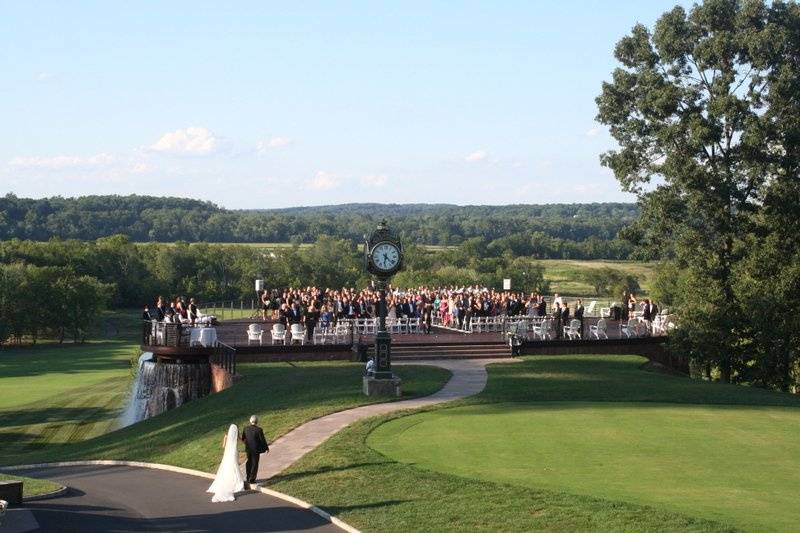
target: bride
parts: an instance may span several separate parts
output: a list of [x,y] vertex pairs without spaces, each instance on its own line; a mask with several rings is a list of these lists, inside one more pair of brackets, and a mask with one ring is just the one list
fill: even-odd
[[224,443],[224,453],[215,478],[213,482],[206,492],[214,494],[211,501],[217,502],[235,501],[234,493],[244,490],[244,481],[238,463],[238,442],[239,438],[237,425],[231,424],[226,435]]

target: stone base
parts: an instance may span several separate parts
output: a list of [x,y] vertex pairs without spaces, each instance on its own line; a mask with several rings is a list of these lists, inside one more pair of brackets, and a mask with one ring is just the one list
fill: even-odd
[[363,376],[363,391],[366,396],[392,396],[399,397],[402,395],[401,384],[401,379],[395,375],[390,379],[379,379],[372,376]]

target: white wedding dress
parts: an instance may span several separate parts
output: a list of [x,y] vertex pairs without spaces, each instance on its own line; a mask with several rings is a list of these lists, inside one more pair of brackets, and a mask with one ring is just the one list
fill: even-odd
[[216,502],[235,501],[234,493],[244,490],[244,480],[238,462],[238,427],[233,423],[229,428],[226,438],[222,460],[218,468],[216,476],[213,482],[206,492],[214,494],[211,501]]

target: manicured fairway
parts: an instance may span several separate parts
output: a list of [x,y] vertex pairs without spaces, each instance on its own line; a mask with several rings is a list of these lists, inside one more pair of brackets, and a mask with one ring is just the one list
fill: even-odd
[[29,454],[46,450],[56,453],[62,446],[106,433],[115,427],[118,414],[128,394],[131,356],[137,351],[135,345],[118,342],[106,342],[81,345],[49,346],[30,348],[6,349],[0,353],[0,449],[0,464],[11,464]]
[[394,420],[379,427],[368,439],[369,446],[392,458],[422,468],[485,480],[666,507],[687,514],[724,521],[755,530],[796,528],[800,515],[796,500],[797,483],[800,476],[800,408],[783,407],[628,403],[556,403],[528,404],[498,404],[445,409]]

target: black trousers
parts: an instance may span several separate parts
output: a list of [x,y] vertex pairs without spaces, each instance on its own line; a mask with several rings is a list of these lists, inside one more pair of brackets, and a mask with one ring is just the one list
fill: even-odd
[[249,483],[254,483],[256,480],[258,472],[260,454],[256,453],[247,452],[246,471],[246,481]]

